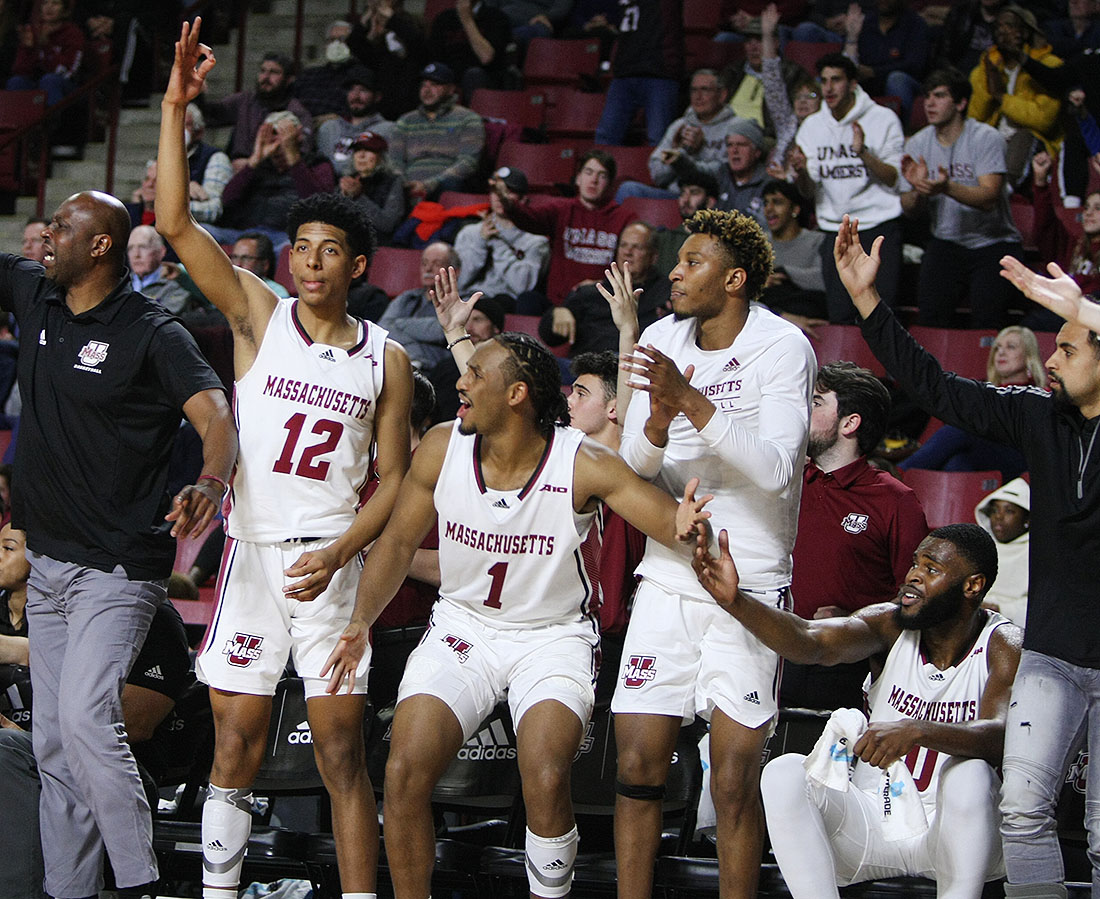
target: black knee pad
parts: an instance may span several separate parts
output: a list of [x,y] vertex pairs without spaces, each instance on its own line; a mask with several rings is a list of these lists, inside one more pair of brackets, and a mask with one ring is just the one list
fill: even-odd
[[646,801],[660,801],[664,799],[666,792],[666,785],[641,785],[627,784],[616,778],[616,793],[630,799]]

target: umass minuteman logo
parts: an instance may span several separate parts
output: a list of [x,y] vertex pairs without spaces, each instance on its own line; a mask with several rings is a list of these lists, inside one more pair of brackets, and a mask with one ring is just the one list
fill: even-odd
[[646,683],[654,679],[656,675],[656,658],[652,656],[631,655],[624,666],[623,679],[624,687],[634,689],[640,688]]
[[89,341],[80,351],[79,356],[81,363],[87,366],[98,366],[106,359],[109,346],[108,343],[100,341]]
[[227,640],[223,652],[226,656],[229,664],[238,667],[246,667],[261,656],[263,637],[237,632],[232,639]]

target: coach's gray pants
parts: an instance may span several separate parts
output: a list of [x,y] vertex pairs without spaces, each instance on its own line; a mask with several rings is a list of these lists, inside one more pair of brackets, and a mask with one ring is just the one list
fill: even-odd
[[152,850],[150,810],[123,725],[120,692],[147,633],[155,610],[167,598],[164,582],[129,581],[120,566],[109,574],[28,551],[31,566],[27,607],[33,702],[33,740],[42,783],[40,818],[47,893],[60,899],[96,895],[102,884],[103,849],[107,849],[119,887],[140,885],[157,879],[157,864]]

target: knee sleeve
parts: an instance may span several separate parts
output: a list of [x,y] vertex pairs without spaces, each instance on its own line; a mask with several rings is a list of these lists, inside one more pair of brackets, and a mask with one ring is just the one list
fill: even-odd
[[648,801],[662,801],[666,793],[666,784],[656,785],[641,785],[627,784],[617,778],[615,788],[617,794],[629,799]]
[[251,791],[247,789],[224,789],[210,783],[203,809],[202,826],[204,899],[219,899],[223,896],[235,897],[245,853],[251,829]]
[[526,832],[526,865],[530,892],[537,896],[555,899],[566,896],[570,892],[573,875],[573,869],[578,849],[579,837],[575,826],[567,834],[549,838],[536,835],[528,828]]

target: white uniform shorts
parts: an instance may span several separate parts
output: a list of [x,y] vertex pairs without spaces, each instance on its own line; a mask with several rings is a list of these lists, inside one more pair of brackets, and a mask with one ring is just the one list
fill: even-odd
[[[218,585],[214,614],[196,662],[197,678],[219,690],[256,695],[273,695],[291,654],[297,674],[303,679],[307,698],[324,694],[327,681],[319,674],[352,615],[362,563],[358,555],[335,574],[324,592],[313,601],[303,602],[284,596],[282,587],[302,579],[287,577],[284,572],[305,553],[329,546],[335,539],[293,540],[275,544],[261,544],[227,538]],[[356,671],[355,693],[365,693],[371,653],[369,646]]]
[[[670,593],[644,577],[637,591],[625,641],[618,681],[612,704],[612,712],[679,716],[686,725],[698,714],[709,721],[714,708],[748,728],[758,727],[776,717],[780,658],[710,599]],[[789,589],[750,593],[755,598],[784,609],[789,604]]]
[[525,712],[542,700],[557,700],[574,712],[584,726],[588,722],[594,703],[594,686],[598,663],[599,638],[594,622],[580,621],[526,628],[502,628],[442,598],[434,606],[428,628],[421,641],[409,657],[398,693],[398,703],[412,695],[427,694],[439,698],[452,709],[462,728],[464,741],[470,738],[497,703],[507,696],[515,730]]

